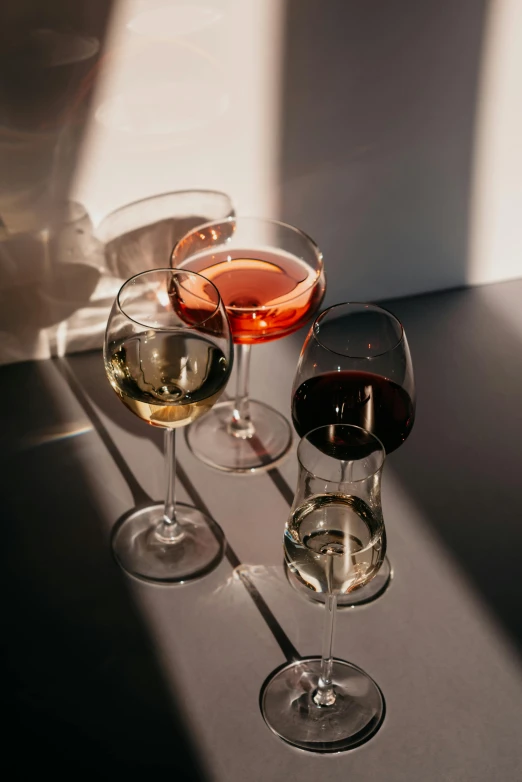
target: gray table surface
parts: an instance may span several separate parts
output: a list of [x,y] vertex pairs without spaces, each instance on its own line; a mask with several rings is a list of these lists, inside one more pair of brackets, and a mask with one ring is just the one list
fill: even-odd
[[[230,554],[210,576],[183,586],[161,587],[138,582],[122,574],[110,555],[109,534],[116,519],[135,504],[162,496],[162,433],[144,425],[123,407],[107,384],[99,352],[1,367],[2,453],[3,701],[9,729],[4,737],[13,780],[33,772],[94,773],[97,779],[152,778],[167,772],[172,779],[224,782],[333,781],[442,782],[519,782],[522,778],[522,593],[521,454],[522,430],[522,280],[472,289],[444,292],[388,303],[405,325],[413,355],[418,393],[417,421],[409,440],[385,464],[383,505],[395,575],[390,589],[372,605],[339,611],[334,653],[365,668],[382,687],[388,708],[383,727],[370,742],[350,752],[325,757],[296,750],[276,738],[264,724],[257,701],[263,681],[293,647],[302,655],[321,653],[322,609],[299,596],[286,582],[282,565],[282,531],[296,479],[295,450],[275,473],[243,478],[215,472],[196,461],[178,436],[179,500],[205,505],[225,530]],[[252,395],[289,414],[290,387],[304,333],[253,350]],[[255,590],[248,591],[233,565],[238,563]]]

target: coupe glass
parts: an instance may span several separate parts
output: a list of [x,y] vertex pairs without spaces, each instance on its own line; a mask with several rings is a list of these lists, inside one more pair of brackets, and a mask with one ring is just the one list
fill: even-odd
[[283,458],[291,446],[292,434],[289,422],[278,412],[262,402],[250,400],[248,387],[250,352],[252,344],[267,342],[287,336],[301,327],[320,305],[325,291],[325,279],[321,252],[311,238],[297,228],[272,220],[237,217],[200,226],[182,238],[174,248],[172,255],[172,266],[197,271],[214,282],[218,288],[226,308],[236,346],[237,386],[234,400],[220,402],[206,419],[193,425],[187,433],[188,445],[198,458],[215,468],[236,473],[252,473],[272,467]]
[[196,508],[175,502],[175,429],[187,425],[209,411],[224,390],[231,371],[233,356],[232,340],[226,313],[218,291],[209,280],[193,272],[168,269],[157,269],[134,276],[122,286],[113,305],[105,334],[104,359],[107,376],[118,397],[133,413],[150,425],[164,428],[165,448],[166,494],[165,503],[156,503],[134,509],[117,523],[112,533],[112,547],[117,560],[124,570],[135,577],[154,582],[181,582],[204,575],[218,564],[224,554],[224,537],[219,525]]
[[[292,416],[295,429],[301,437],[313,428],[328,424],[349,424],[358,425],[375,434],[382,442],[388,455],[402,445],[412,429],[415,415],[415,389],[412,363],[405,332],[401,323],[392,313],[376,305],[365,303],[342,303],[328,308],[318,316],[310,329],[302,349],[295,376],[292,394]],[[367,586],[362,586],[339,599],[339,605],[356,605],[369,602],[383,593],[392,577],[390,565],[387,558],[375,579]],[[287,568],[287,576],[296,587],[301,587]],[[315,594],[313,598],[324,602],[323,594]]]
[[167,265],[173,245],[185,234],[200,224],[213,220],[224,219],[234,215],[233,205],[228,195],[220,191],[206,190],[181,190],[156,195],[127,204],[110,213],[100,222],[95,231],[96,238],[103,243],[106,268],[112,276],[125,280],[138,273]]
[[315,428],[301,440],[298,447],[299,475],[296,493],[284,535],[284,551],[287,564],[306,589],[326,596],[326,614],[322,658],[308,657],[285,665],[272,674],[264,684],[261,694],[261,709],[268,726],[285,741],[301,748],[318,752],[336,752],[349,749],[369,739],[381,725],[385,708],[382,693],[373,679],[356,665],[333,657],[332,651],[337,598],[374,579],[385,557],[386,539],[381,507],[380,486],[385,454],[382,444],[374,435],[357,426],[338,424]]

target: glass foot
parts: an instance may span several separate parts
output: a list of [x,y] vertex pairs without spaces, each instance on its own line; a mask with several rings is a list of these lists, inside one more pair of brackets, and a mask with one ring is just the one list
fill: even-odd
[[176,504],[177,519],[182,528],[182,534],[171,541],[157,536],[158,525],[162,522],[164,506],[162,502],[129,511],[118,521],[112,531],[111,541],[113,553],[117,561],[124,571],[139,579],[159,583],[180,583],[200,577],[208,573],[218,565],[224,554],[225,540],[223,532],[217,523],[194,507],[182,504]]
[[233,473],[253,473],[272,468],[288,453],[292,443],[292,433],[290,425],[286,418],[269,406],[252,399],[249,404],[250,416],[255,432],[253,436],[246,438],[237,437],[230,433],[229,426],[234,408],[234,401],[226,401],[216,404],[211,411],[188,427],[186,434],[188,446],[196,457],[208,465],[217,469]]
[[[358,588],[347,594],[337,596],[337,608],[360,606],[372,602],[378,598],[386,591],[392,580],[393,572],[389,561],[386,556],[384,561],[377,573],[369,583],[364,586]],[[299,575],[292,570],[285,560],[284,568],[287,579],[294,589],[304,597],[313,602],[325,605],[326,594],[312,591],[302,580]]]
[[373,737],[382,724],[385,713],[385,702],[380,689],[370,676],[353,664],[337,659],[333,662],[333,681],[336,698],[333,705],[321,707],[314,704],[313,697],[318,683],[321,667],[321,658],[306,658],[283,666],[270,676],[263,686],[260,698],[261,711],[269,728],[283,740],[302,749],[317,752],[340,752],[355,748]]

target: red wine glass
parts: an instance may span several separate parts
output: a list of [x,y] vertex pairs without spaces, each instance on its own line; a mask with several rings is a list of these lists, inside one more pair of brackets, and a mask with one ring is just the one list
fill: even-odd
[[[415,392],[413,368],[405,331],[399,320],[390,312],[376,305],[365,303],[342,303],[328,308],[318,316],[310,329],[302,349],[295,376],[292,393],[292,419],[297,432],[301,438],[315,428],[326,425],[345,424],[360,426],[378,437],[388,454],[399,448],[411,432],[415,415]],[[392,574],[387,558],[377,576],[368,584],[339,599],[339,605],[356,605],[368,602],[382,594],[388,585]],[[292,584],[313,599],[324,602],[324,595],[312,592],[287,568],[286,573]]]
[[173,248],[171,266],[198,272],[213,282],[218,289],[226,309],[236,349],[237,385],[235,399],[220,402],[204,420],[196,422],[187,432],[187,441],[192,451],[199,459],[213,467],[233,473],[253,473],[273,467],[288,453],[292,440],[291,426],[284,416],[264,403],[249,399],[248,381],[251,345],[285,337],[303,326],[319,307],[325,292],[325,278],[321,253],[313,240],[297,228],[273,220],[235,217],[199,226],[184,236]]

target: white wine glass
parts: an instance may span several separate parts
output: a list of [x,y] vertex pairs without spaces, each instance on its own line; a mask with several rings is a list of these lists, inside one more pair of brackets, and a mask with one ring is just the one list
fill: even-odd
[[210,410],[225,388],[232,368],[233,346],[227,316],[218,291],[212,283],[197,273],[168,269],[156,269],[133,276],[121,288],[113,305],[106,329],[104,348],[105,369],[111,385],[123,404],[146,423],[164,429],[166,489],[165,501],[135,508],[116,524],[112,534],[112,548],[117,561],[126,572],[140,579],[156,582],[181,582],[205,575],[218,564],[224,554],[224,536],[220,526],[198,509],[175,501],[175,430],[196,420]]
[[381,690],[371,677],[356,665],[332,656],[337,599],[373,579],[382,564],[386,550],[386,538],[381,506],[381,475],[386,453],[382,443],[371,433],[357,426],[339,424],[315,428],[301,440],[298,447],[299,477],[293,504],[284,532],[284,551],[287,564],[306,589],[326,596],[326,610],[322,657],[308,657],[286,664],[271,675],[262,687],[261,708],[265,721],[274,733],[287,742],[302,749],[318,752],[339,752],[355,747],[371,738],[383,722],[385,704]]

